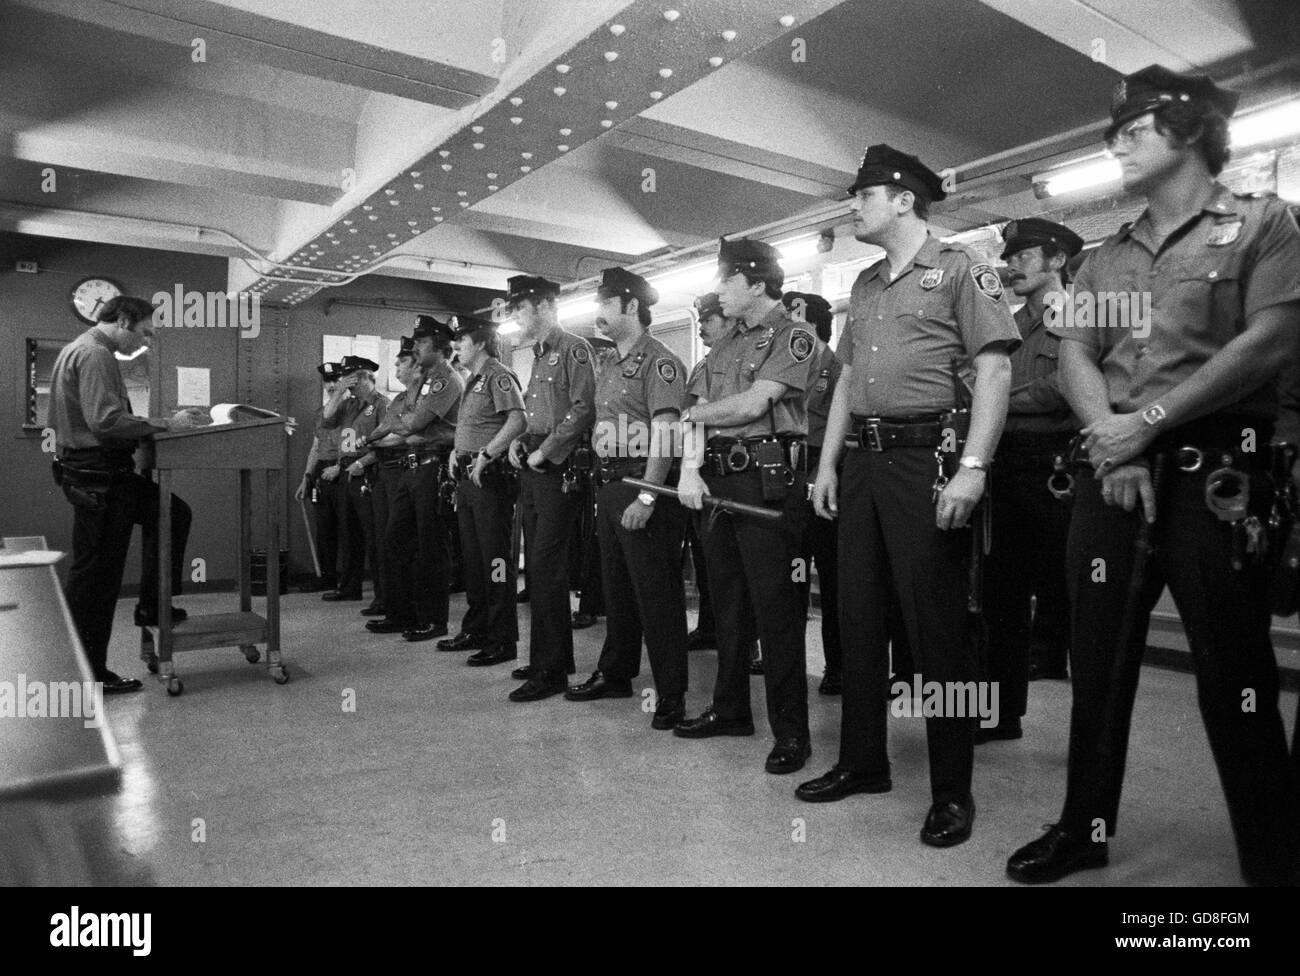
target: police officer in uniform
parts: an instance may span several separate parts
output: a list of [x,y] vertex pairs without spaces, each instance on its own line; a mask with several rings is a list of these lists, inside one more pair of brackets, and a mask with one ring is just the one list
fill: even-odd
[[[322,575],[316,585],[308,589],[325,589],[322,599],[329,599],[331,592],[337,590],[338,548],[339,528],[342,516],[342,507],[338,502],[337,487],[341,470],[338,465],[339,430],[322,427],[323,406],[315,411],[314,434],[302,480],[295,493],[295,500],[303,501],[310,493],[316,528],[316,549]],[[326,362],[316,367],[322,378],[326,396],[332,396],[340,378],[340,363]]]
[[1012,382],[1007,419],[991,475],[992,539],[984,569],[983,610],[988,630],[987,679],[998,683],[1000,716],[997,726],[977,729],[976,743],[1021,738],[1029,684],[1032,677],[1065,678],[1068,649],[1068,603],[1065,582],[1065,543],[1069,522],[1068,500],[1055,497],[1048,484],[1067,486],[1066,453],[1077,424],[1058,386],[1059,339],[1048,331],[1042,319],[1047,296],[1063,295],[1065,266],[1082,248],[1082,239],[1067,227],[1036,217],[1009,222],[1002,232],[1005,243],[1001,256],[1008,264],[1007,284],[1025,303],[1013,316],[1023,344],[1011,354]]
[[385,593],[388,617],[367,624],[367,629],[377,633],[401,632],[409,643],[429,640],[447,634],[450,578],[447,524],[452,512],[441,497],[441,485],[445,478],[463,386],[459,376],[448,364],[452,334],[448,325],[428,315],[419,315],[413,335],[413,348],[421,369],[414,399],[409,401],[409,412],[396,409],[397,416],[371,434],[378,442],[389,433],[401,435],[405,446],[397,489],[390,504],[385,542],[388,551]]
[[810,754],[806,683],[805,612],[794,574],[807,513],[803,453],[807,430],[805,398],[815,343],[814,333],[791,320],[780,300],[784,275],[776,249],[763,241],[723,241],[719,252],[719,295],[724,314],[735,321],[732,329],[715,343],[692,391],[698,402],[684,412],[683,421],[706,429],[707,449],[685,450],[679,489],[683,504],[700,511],[705,494],[770,508],[783,514],[778,522],[732,514],[703,519],[702,535],[718,628],[718,673],[711,706],[696,718],[679,722],[673,734],[687,738],[753,734],[744,614],[754,612],[764,656],[769,724],[776,742],[766,761],[767,772],[784,775],[802,768]]
[[[883,144],[868,147],[852,187],[855,238],[884,248],[885,259],[861,272],[853,286],[848,320],[836,352],[843,369],[833,400],[813,496],[817,515],[840,522],[840,578],[857,591],[840,602],[841,633],[853,636],[845,651],[840,758],[830,773],[800,786],[796,795],[809,802],[838,800],[854,793],[885,792],[892,788],[886,738],[887,710],[889,588],[896,593],[910,647],[923,677],[949,688],[973,686],[978,670],[968,611],[971,514],[984,493],[987,472],[1005,416],[1010,379],[1008,352],[1020,342],[996,272],[970,248],[931,237],[926,221],[929,204],[945,197],[939,178],[917,158]],[[941,848],[961,843],[970,837],[975,810],[971,792],[974,716],[963,714],[926,717],[932,803],[920,835],[924,843]],[[973,358],[977,377],[962,450],[958,362]]]
[[[1074,281],[1075,319],[1051,326],[1061,338],[1061,375],[1065,395],[1084,426],[1086,461],[1078,477],[1066,561],[1072,607],[1071,660],[1073,700],[1066,800],[1060,819],[1044,836],[1017,851],[1008,862],[1008,876],[1023,882],[1049,881],[1108,862],[1107,837],[1115,832],[1132,700],[1111,694],[1116,657],[1141,654],[1151,610],[1165,584],[1176,601],[1196,668],[1199,706],[1226,798],[1243,876],[1250,885],[1295,883],[1297,879],[1297,796],[1278,700],[1278,671],[1270,636],[1265,545],[1272,498],[1267,449],[1279,403],[1274,379],[1294,353],[1300,322],[1300,232],[1277,199],[1236,196],[1216,180],[1228,156],[1228,122],[1239,98],[1204,76],[1180,75],[1155,64],[1121,80],[1112,100],[1106,146],[1119,161],[1125,191],[1145,195],[1148,208],[1089,255]],[[1131,298],[1126,319],[1098,307],[1092,323],[1078,321],[1079,302],[1116,292]],[[1133,580],[1135,541],[1145,518],[1153,548],[1143,577]],[[1127,591],[1134,582],[1142,586],[1128,647],[1119,648]],[[1139,304],[1149,294],[1149,318]]]
[[385,602],[370,491],[367,481],[367,470],[377,462],[377,454],[365,446],[366,439],[384,420],[388,403],[375,387],[374,376],[379,364],[363,357],[345,356],[340,366],[339,381],[322,411],[322,427],[338,431],[339,456],[337,464],[342,506],[342,528],[345,540],[344,565],[337,590],[321,597],[326,600],[361,600],[366,563],[370,565],[375,587],[374,602],[382,606]]
[[515,582],[516,570],[511,564],[511,533],[518,490],[517,477],[505,458],[510,445],[527,427],[518,379],[499,359],[497,323],[469,316],[459,316],[453,323],[453,343],[458,359],[470,371],[458,414],[452,465],[457,478],[457,513],[468,605],[458,636],[438,642],[439,651],[475,650],[466,662],[471,666],[488,666],[516,659],[518,635]]
[[507,303],[520,325],[523,340],[532,344],[535,359],[525,397],[527,431],[512,443],[508,459],[520,474],[520,505],[531,612],[529,664],[511,674],[526,680],[508,696],[515,702],[534,702],[568,690],[565,676],[574,672],[573,644],[568,585],[569,550],[580,497],[572,463],[575,450],[587,443],[594,420],[594,379],[592,350],[586,340],[563,331],[555,314],[559,285],[541,277],[521,275],[508,279]]
[[[842,692],[842,653],[838,613],[838,565],[836,524],[828,520],[810,516],[807,522],[802,550],[804,578],[802,589],[807,601],[810,589],[810,571],[815,562],[819,586],[822,644],[825,661],[825,671],[818,690],[821,695],[834,696]],[[833,313],[829,302],[820,295],[790,291],[781,299],[796,321],[803,321],[814,328],[817,341],[812,363],[812,380],[807,392],[808,433],[807,468],[815,473],[820,462],[829,410],[841,370],[840,363],[828,344],[832,336]]]
[[675,442],[686,379],[684,363],[649,332],[657,292],[644,278],[619,267],[605,270],[597,292],[597,327],[616,347],[602,354],[597,369],[595,393],[596,417],[592,446],[598,459],[596,511],[608,629],[597,668],[588,680],[570,688],[565,697],[573,701],[633,697],[632,679],[639,674],[643,638],[646,645],[657,696],[652,728],[666,730],[685,718],[687,630],[681,552],[686,514],[677,500],[628,487],[621,479],[634,476],[656,484],[672,483],[677,449]]
[[[110,299],[98,312],[97,323],[60,351],[51,373],[50,420],[56,439],[55,481],[60,484],[74,511],[72,561],[64,588],[68,607],[95,679],[108,695],[142,689],[140,680],[120,677],[106,666],[115,610],[134,525],[142,525],[141,585],[133,622],[142,627],[158,623],[158,488],[152,480],[135,472],[134,455],[139,442],[169,428],[165,422],[134,417],[115,353],[132,354],[151,341],[153,305],[140,297],[120,296]],[[188,504],[172,495],[172,591],[179,594],[183,581],[184,551],[192,516]],[[170,607],[173,623],[186,619],[184,610]]]

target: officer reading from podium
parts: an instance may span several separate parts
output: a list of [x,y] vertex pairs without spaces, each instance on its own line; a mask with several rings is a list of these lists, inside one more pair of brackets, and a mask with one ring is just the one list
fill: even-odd
[[[55,478],[74,507],[73,558],[64,589],[69,608],[96,681],[102,682],[104,693],[132,692],[143,687],[138,679],[122,678],[107,668],[108,644],[134,524],[142,525],[142,557],[139,601],[133,616],[137,626],[155,625],[158,620],[158,486],[135,471],[133,455],[140,441],[168,428],[167,422],[134,417],[115,353],[130,354],[151,342],[153,305],[142,298],[121,296],[109,300],[99,311],[96,324],[62,350],[53,369],[49,417],[56,434]],[[183,555],[191,521],[191,509],[182,499],[172,496],[172,592],[181,592]],[[172,608],[173,623],[185,619],[184,610]]]

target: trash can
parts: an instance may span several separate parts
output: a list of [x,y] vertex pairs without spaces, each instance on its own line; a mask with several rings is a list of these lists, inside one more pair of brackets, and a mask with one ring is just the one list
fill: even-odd
[[[252,548],[250,556],[250,581],[252,594],[258,596],[265,596],[267,591],[267,548]],[[280,573],[280,593],[284,596],[288,591],[288,577],[289,553],[288,549],[282,549],[280,555],[279,569]]]

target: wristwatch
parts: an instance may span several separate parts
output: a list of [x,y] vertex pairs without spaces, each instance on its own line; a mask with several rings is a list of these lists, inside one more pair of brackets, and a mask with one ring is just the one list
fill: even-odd
[[485,463],[491,463],[493,459],[486,447],[480,449],[479,455],[483,457]]
[[655,503],[655,495],[648,491],[641,491],[637,496],[637,501],[647,507],[652,507]]
[[1144,410],[1141,415],[1144,422],[1149,425],[1154,427],[1160,425],[1166,418],[1166,413],[1163,407],[1158,404],[1154,404]]
[[989,466],[981,457],[971,455],[961,457],[959,462],[962,467],[973,470],[988,472]]

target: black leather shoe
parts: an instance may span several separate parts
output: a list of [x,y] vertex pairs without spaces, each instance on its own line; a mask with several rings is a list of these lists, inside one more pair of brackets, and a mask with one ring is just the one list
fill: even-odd
[[376,600],[366,607],[361,609],[359,613],[364,616],[373,617],[382,617],[387,616],[387,609],[383,604]]
[[447,634],[449,628],[445,625],[436,625],[431,623],[415,626],[403,631],[403,639],[409,642],[419,642],[431,640]]
[[1015,740],[1023,737],[1023,729],[1019,717],[1001,722],[994,726],[988,728],[977,726],[974,735],[974,741],[976,745],[999,740]]
[[1031,662],[1029,669],[1029,680],[1032,681],[1049,679],[1054,680],[1068,680],[1068,669],[1064,667],[1049,667],[1036,662]]
[[360,591],[348,591],[332,590],[321,595],[322,600],[328,602],[334,602],[360,600],[364,598]]
[[386,617],[382,619],[369,621],[364,625],[368,631],[374,633],[399,633],[411,629],[413,625],[412,621],[400,620]]
[[819,685],[818,690],[819,694],[827,696],[841,695],[843,689],[841,672],[833,671],[828,669],[824,674],[823,678]]
[[484,648],[489,644],[484,636],[462,632],[452,638],[438,641],[437,646],[438,651],[453,651],[476,650]]
[[515,702],[527,702],[538,701],[566,691],[567,683],[562,675],[548,672],[537,672],[535,676],[531,677],[521,686],[509,694],[509,700]]
[[[481,667],[494,665],[517,659],[517,648],[514,643],[490,644],[466,658],[466,665],[473,667]],[[517,672],[526,669],[516,669]]]
[[634,695],[630,680],[610,679],[597,669],[587,681],[567,688],[565,698],[571,701],[589,701],[605,698],[628,698]]
[[830,802],[837,801],[857,793],[887,793],[893,788],[889,775],[869,774],[843,769],[837,766],[819,778],[805,782],[796,789],[795,794],[798,799],[808,802]]
[[1054,823],[1043,836],[1017,850],[1007,861],[1007,876],[1013,880],[1028,884],[1053,882],[1079,870],[1100,868],[1108,865],[1108,844],[1093,842],[1088,836],[1070,834]]
[[572,616],[571,625],[574,630],[589,628],[597,623],[597,615],[575,612]]
[[110,671],[104,673],[100,678],[104,694],[120,694],[138,691],[143,688],[143,684],[139,679],[131,678],[124,678]]
[[685,719],[685,711],[684,696],[679,695],[660,696],[652,721],[652,728],[658,730],[669,730]]
[[808,740],[800,738],[786,738],[778,740],[766,759],[765,766],[767,772],[773,774],[786,774],[795,772],[803,768],[811,753],[811,747]]
[[688,633],[687,648],[688,651],[696,651],[716,648],[717,644],[715,634],[703,632],[698,628]]
[[750,675],[764,675],[764,667],[762,658],[758,658],[750,661],[748,669]]
[[[512,671],[511,677],[517,680],[526,680],[532,678],[535,674],[534,667],[530,664],[517,668]],[[567,675],[572,676],[577,669],[573,667],[569,667],[566,671]]]
[[754,734],[754,726],[751,718],[737,719],[723,719],[710,707],[696,719],[684,719],[675,726],[673,732],[675,736],[686,738],[704,738],[716,736],[750,736]]
[[975,811],[974,799],[968,795],[959,801],[937,802],[932,805],[919,836],[924,844],[936,847],[951,847],[965,842],[971,835]]
[[[134,624],[139,627],[158,626],[158,612],[156,608],[144,608],[137,605],[133,614]],[[188,615],[184,609],[173,606],[171,610],[171,623],[174,625],[187,619]]]

